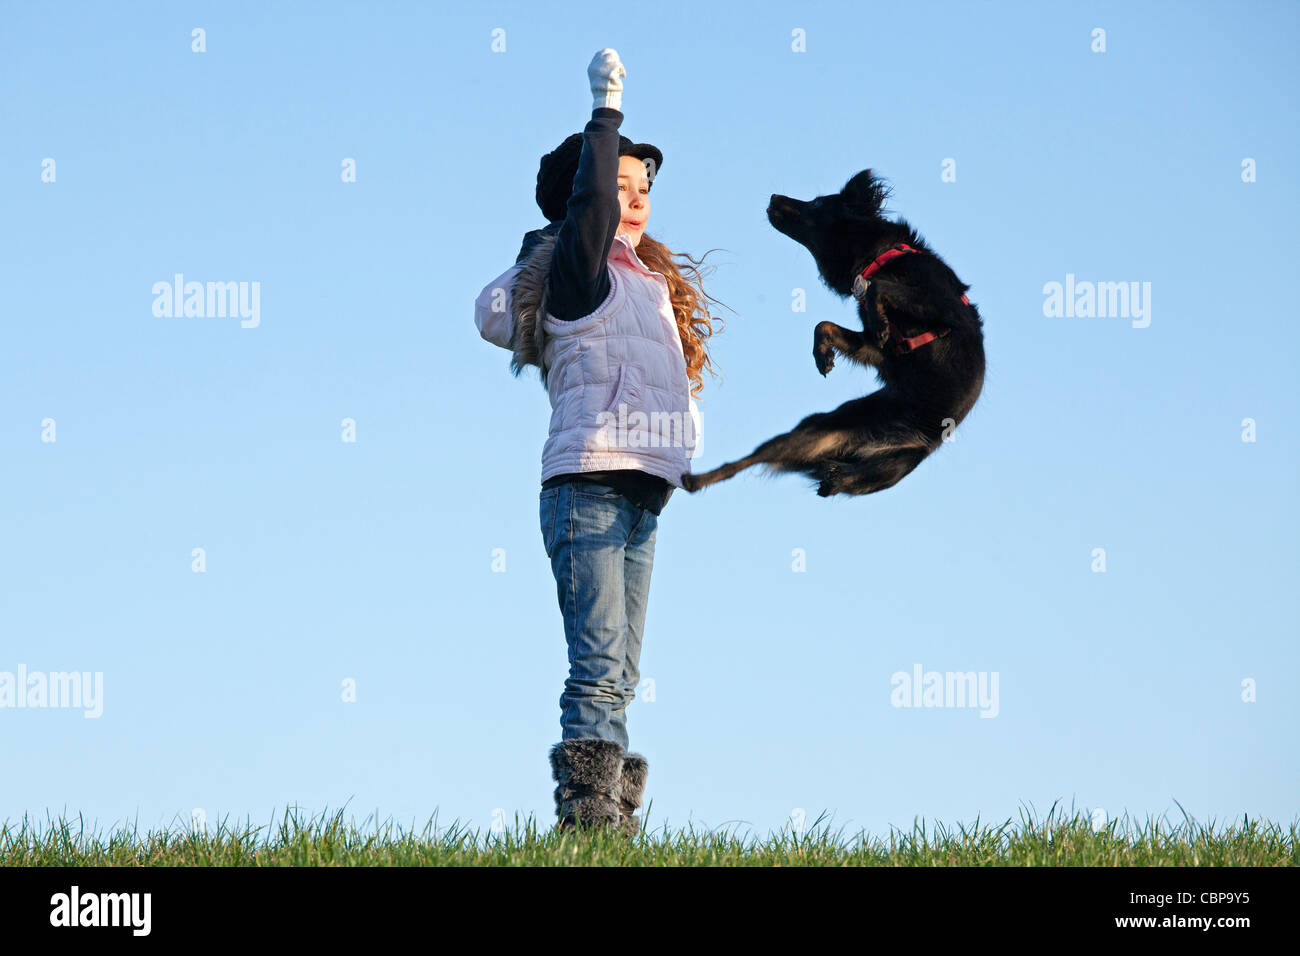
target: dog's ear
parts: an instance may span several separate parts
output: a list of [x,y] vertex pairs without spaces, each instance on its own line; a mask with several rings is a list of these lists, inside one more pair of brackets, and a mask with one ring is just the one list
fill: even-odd
[[842,193],[847,206],[852,209],[870,215],[878,215],[890,193],[890,188],[885,182],[877,178],[870,169],[865,169],[852,177],[846,184]]

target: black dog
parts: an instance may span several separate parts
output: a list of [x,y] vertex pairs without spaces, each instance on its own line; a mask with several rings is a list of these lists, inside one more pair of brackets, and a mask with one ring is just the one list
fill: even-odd
[[847,402],[832,412],[812,414],[790,431],[763,443],[751,455],[708,472],[682,475],[683,486],[691,493],[760,463],[773,472],[800,472],[819,482],[818,495],[865,495],[893,486],[933,452],[970,411],[981,393],[985,369],[982,321],[965,294],[968,288],[904,220],[889,221],[880,214],[890,189],[867,169],[852,177],[841,192],[805,202],[774,194],[766,213],[775,228],[805,246],[814,257],[822,281],[841,297],[855,296],[864,332],[855,332],[825,320],[814,328],[814,360],[823,376],[832,368],[835,354],[875,369],[884,387],[866,397]]

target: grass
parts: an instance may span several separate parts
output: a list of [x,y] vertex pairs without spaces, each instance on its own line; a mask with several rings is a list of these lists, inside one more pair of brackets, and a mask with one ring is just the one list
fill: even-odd
[[342,810],[303,821],[298,807],[287,809],[279,821],[265,827],[185,827],[141,834],[135,829],[87,835],[83,820],[47,820],[47,826],[35,828],[27,821],[0,824],[0,866],[544,866],[569,865],[659,866],[1294,866],[1300,863],[1296,822],[1286,827],[1243,817],[1241,824],[1219,828],[1199,825],[1185,816],[1177,826],[1157,818],[1134,824],[1125,816],[1097,829],[1084,814],[1058,815],[1055,803],[1041,822],[1021,812],[1021,824],[957,826],[956,830],[918,820],[909,831],[893,828],[885,839],[831,832],[820,817],[804,834],[786,830],[761,840],[715,831],[648,829],[632,840],[607,832],[561,834],[531,817],[500,833],[472,831],[458,824],[440,830],[434,817],[419,833],[384,823],[366,831],[344,822]]

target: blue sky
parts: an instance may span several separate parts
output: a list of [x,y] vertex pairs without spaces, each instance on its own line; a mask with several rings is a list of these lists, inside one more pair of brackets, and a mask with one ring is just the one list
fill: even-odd
[[[809,355],[816,321],[852,322],[852,308],[820,286],[809,254],[766,224],[767,196],[828,194],[869,166],[894,184],[892,202],[969,285],[986,324],[985,392],[956,438],[892,490],[862,498],[821,499],[800,479],[747,473],[695,497],[677,491],[661,518],[641,669],[647,683],[628,713],[632,747],[649,759],[650,824],[777,831],[793,817],[881,835],[915,820],[998,822],[1061,804],[1145,817],[1293,820],[1299,805],[1297,361],[1297,8],[1292,4],[661,4],[650,13],[619,5],[386,4],[9,5],[0,45],[0,196],[4,302],[0,347],[0,672],[102,672],[101,716],[70,708],[0,707],[1,820],[80,812],[100,825],[167,826],[192,815],[264,822],[289,804],[422,826],[432,816],[485,829],[517,812],[554,822],[547,748],[560,737],[558,699],[567,670],[562,624],[538,523],[539,458],[551,410],[534,373],[517,380],[471,322],[474,296],[512,262],[524,232],[543,224],[532,197],[538,159],[590,117],[586,67],[596,50],[613,46],[626,66],[623,134],[664,151],[647,233],[718,265],[705,287],[730,307],[710,352],[723,378],[705,378],[700,471],[736,458],[810,414],[875,389],[870,374],[842,364],[823,380]],[[195,281],[259,283],[258,326],[230,317],[156,317],[152,287],[180,273]],[[892,674],[921,669],[998,675],[998,709],[892,707]],[[1072,281],[1149,283],[1149,319],[1045,315],[1045,286]],[[790,311],[794,289],[807,290],[807,312]]]

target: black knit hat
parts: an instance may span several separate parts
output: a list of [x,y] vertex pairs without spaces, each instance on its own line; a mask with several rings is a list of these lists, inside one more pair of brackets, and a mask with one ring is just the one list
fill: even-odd
[[[567,212],[567,204],[578,168],[583,141],[582,133],[574,133],[565,139],[561,145],[541,158],[537,178],[536,201],[546,218],[552,222],[564,220]],[[655,178],[663,166],[663,156],[659,149],[649,144],[636,144],[626,137],[620,135],[618,156],[631,155],[643,161],[649,160],[648,173],[651,189]]]

